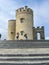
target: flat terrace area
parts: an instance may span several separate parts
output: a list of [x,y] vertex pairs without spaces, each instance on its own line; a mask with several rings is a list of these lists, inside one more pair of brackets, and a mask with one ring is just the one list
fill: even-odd
[[19,48],[49,48],[49,40],[0,40],[0,48],[3,48],[7,49],[10,48],[8,49]]

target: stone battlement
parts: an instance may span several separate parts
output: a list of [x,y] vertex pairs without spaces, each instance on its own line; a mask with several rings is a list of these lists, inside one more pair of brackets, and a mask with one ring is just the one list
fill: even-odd
[[39,27],[41,26],[35,27],[37,28],[33,27],[33,29],[44,29],[44,26]]
[[21,8],[20,8],[16,10],[16,14],[26,13],[30,14],[34,14],[33,13],[32,9],[31,9],[26,6]]

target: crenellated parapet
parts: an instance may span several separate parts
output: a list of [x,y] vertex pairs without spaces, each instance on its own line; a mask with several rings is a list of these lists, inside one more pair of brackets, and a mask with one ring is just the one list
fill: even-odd
[[16,15],[19,14],[24,13],[33,14],[33,13],[32,9],[31,9],[26,6],[21,8],[20,8],[16,10]]
[[44,29],[44,26],[39,27],[41,26],[39,26],[35,27],[37,28],[33,27],[34,30],[39,30],[39,31]]

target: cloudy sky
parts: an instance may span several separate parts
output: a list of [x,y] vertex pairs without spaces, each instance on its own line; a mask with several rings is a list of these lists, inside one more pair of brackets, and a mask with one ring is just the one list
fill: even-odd
[[45,27],[44,31],[45,29],[45,38],[48,39],[49,39],[49,0],[0,0],[0,32],[2,35],[2,40],[5,39],[7,39],[7,35],[8,25],[8,20],[11,19],[15,19],[15,10],[21,7],[27,6],[31,8],[32,10],[33,8],[34,14],[34,25],[35,27],[40,26],[44,26]]

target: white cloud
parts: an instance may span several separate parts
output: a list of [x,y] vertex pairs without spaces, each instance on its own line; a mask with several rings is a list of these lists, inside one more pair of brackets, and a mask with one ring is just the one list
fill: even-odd
[[49,40],[49,37],[46,37],[46,40]]

